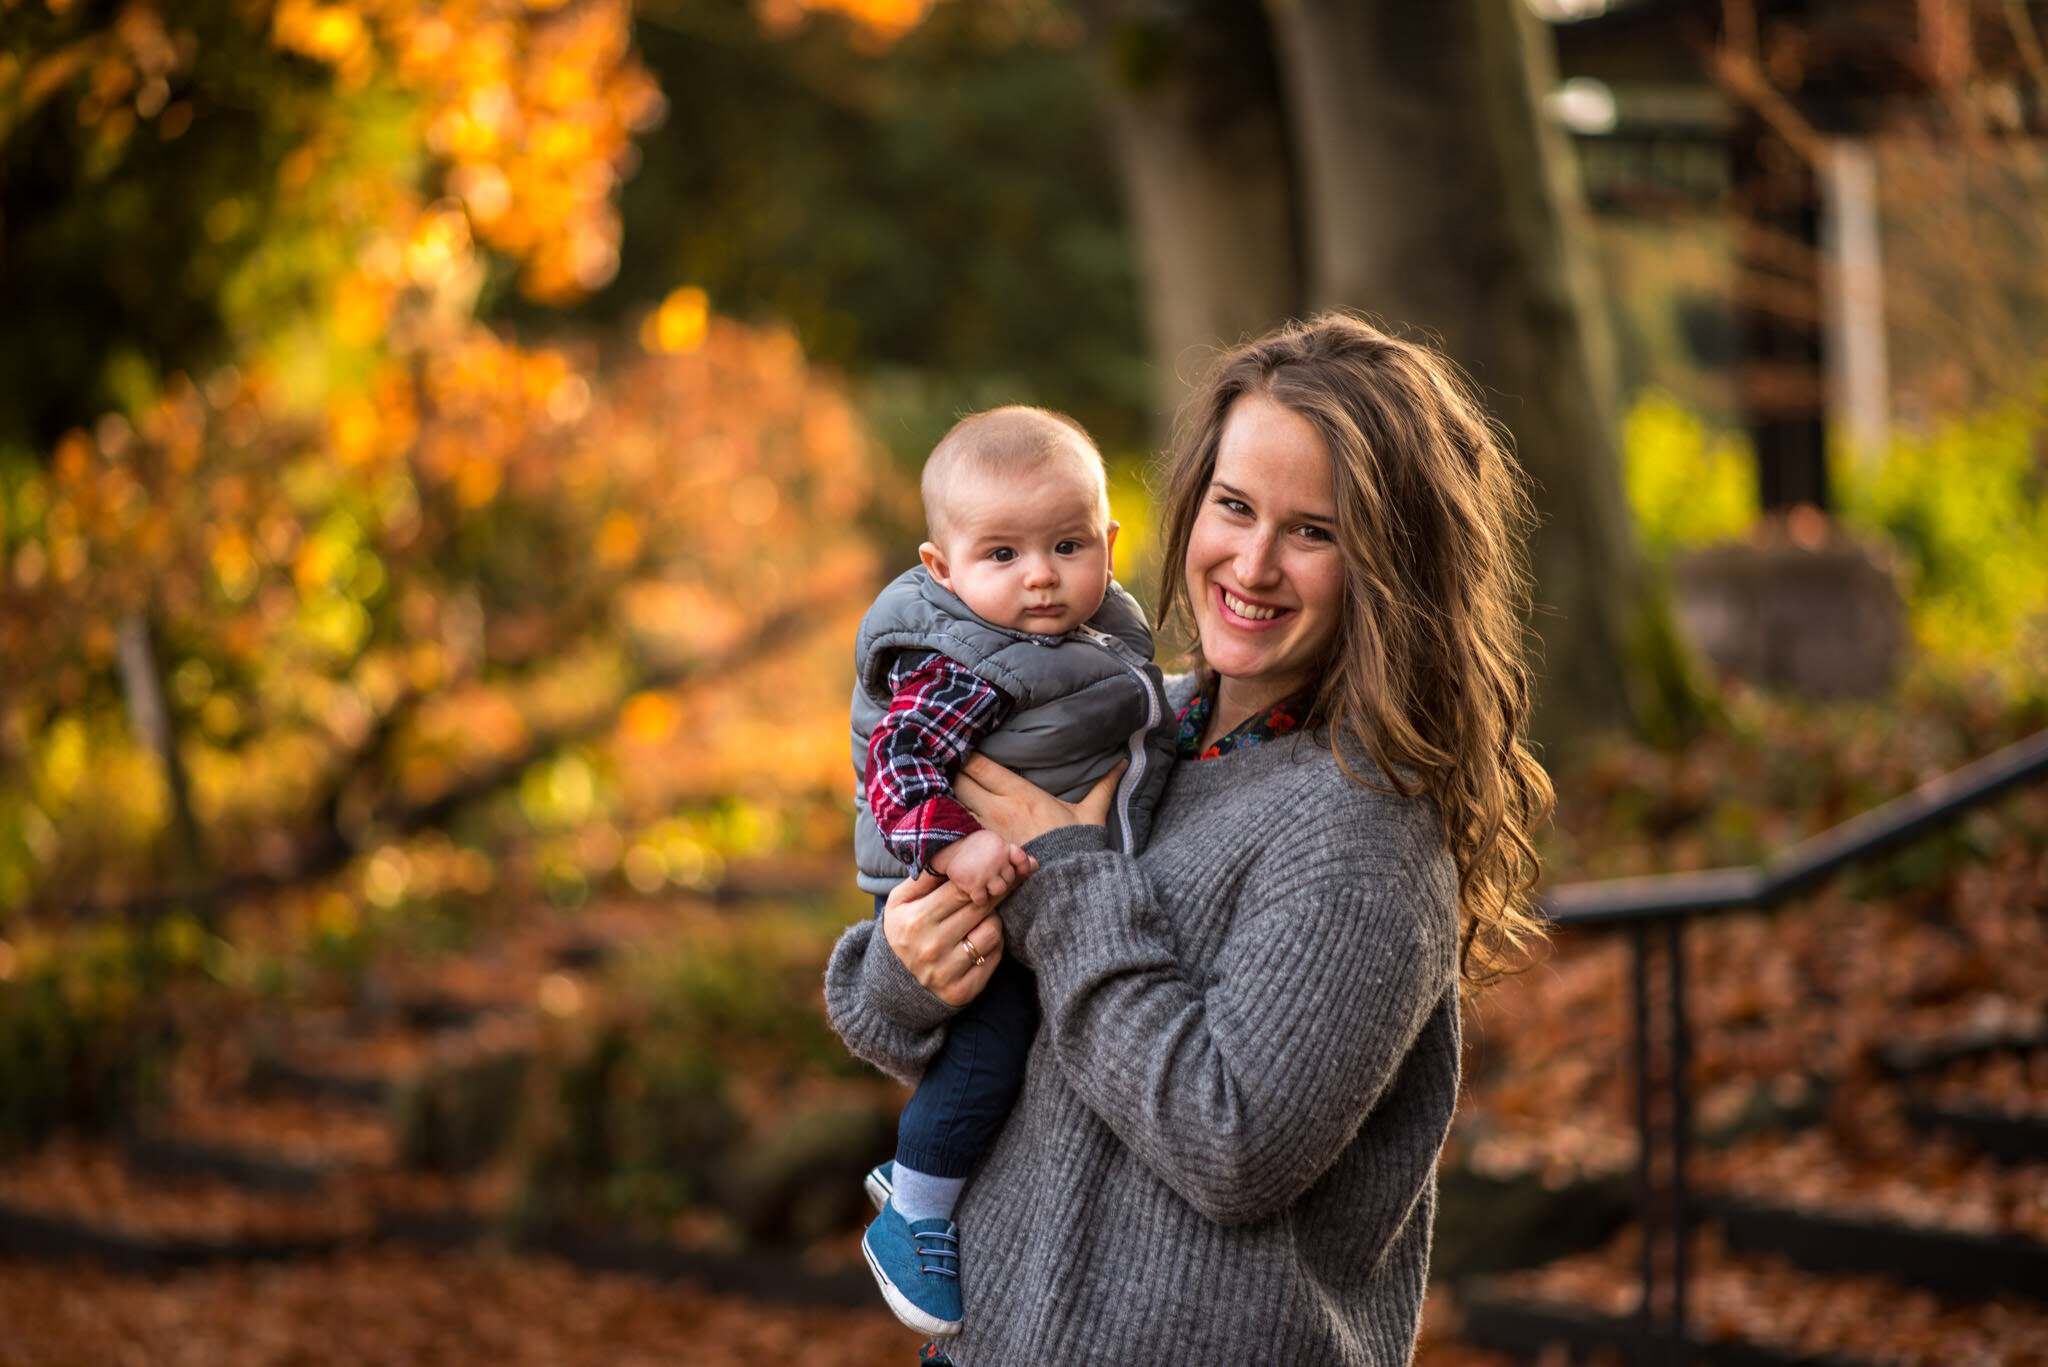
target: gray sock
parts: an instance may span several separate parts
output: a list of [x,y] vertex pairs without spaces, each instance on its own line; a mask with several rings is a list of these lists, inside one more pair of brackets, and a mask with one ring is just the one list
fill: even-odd
[[944,1178],[918,1172],[898,1161],[893,1164],[894,1193],[891,1199],[898,1213],[908,1222],[936,1218],[951,1219],[954,1207],[965,1185],[966,1178]]

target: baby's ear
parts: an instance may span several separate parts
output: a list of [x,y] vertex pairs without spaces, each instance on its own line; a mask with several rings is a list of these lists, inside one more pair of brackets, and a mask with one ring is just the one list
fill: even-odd
[[926,541],[919,546],[919,556],[923,565],[933,580],[950,592],[953,587],[950,581],[950,566],[944,553],[934,542]]
[[1120,524],[1112,519],[1107,523],[1106,540],[1106,564],[1110,574],[1114,575],[1114,550],[1116,539]]

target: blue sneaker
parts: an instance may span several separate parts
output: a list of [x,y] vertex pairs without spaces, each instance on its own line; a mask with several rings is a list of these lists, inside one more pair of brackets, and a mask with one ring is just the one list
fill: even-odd
[[959,1284],[958,1227],[950,1220],[938,1218],[907,1222],[890,1202],[867,1230],[862,1241],[863,1252],[892,1312],[907,1326],[933,1337],[952,1336],[961,1330],[962,1306]]
[[868,1172],[864,1181],[865,1190],[874,1206],[879,1213],[893,1196],[893,1161],[886,1161]]

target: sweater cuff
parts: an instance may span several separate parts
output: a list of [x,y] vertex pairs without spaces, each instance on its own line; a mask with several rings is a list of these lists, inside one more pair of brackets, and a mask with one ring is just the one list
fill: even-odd
[[996,909],[1003,923],[1005,950],[1029,966],[1031,961],[1027,943],[1040,901],[1039,885],[1047,870],[1089,855],[1105,853],[1109,848],[1106,828],[1098,825],[1076,824],[1054,829],[1032,840],[1022,848],[1039,862],[1040,870],[1028,879]]
[[1036,838],[1023,847],[1026,853],[1037,859],[1041,866],[1081,854],[1104,851],[1109,848],[1107,828],[1099,825],[1074,824],[1055,828]]
[[861,965],[861,987],[863,996],[882,1017],[903,1029],[911,1031],[929,1031],[947,1022],[959,1009],[944,1002],[919,982],[901,962],[888,942],[881,923],[876,921]]

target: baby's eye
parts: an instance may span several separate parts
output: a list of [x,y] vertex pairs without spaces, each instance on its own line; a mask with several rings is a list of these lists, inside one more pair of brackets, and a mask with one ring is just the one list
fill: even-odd
[[1056,553],[1064,556],[1078,553],[1082,545],[1076,540],[1069,539],[1058,542],[1055,547]]
[[1013,548],[1005,547],[998,547],[990,552],[990,558],[999,563],[1008,563],[1016,558],[1016,552]]

